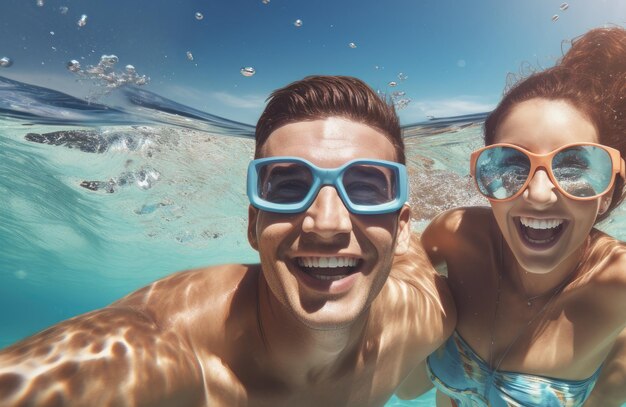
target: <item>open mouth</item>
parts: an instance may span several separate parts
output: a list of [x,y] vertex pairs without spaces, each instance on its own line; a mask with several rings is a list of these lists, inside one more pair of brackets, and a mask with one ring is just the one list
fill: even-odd
[[564,219],[559,219],[555,218],[551,219],[541,219],[526,217],[518,217],[518,222],[520,234],[525,242],[530,246],[541,249],[549,248],[555,244],[565,228],[566,223]]
[[309,276],[317,280],[329,282],[340,280],[347,277],[356,272],[359,263],[359,259],[352,257],[298,257],[297,262],[301,270]]

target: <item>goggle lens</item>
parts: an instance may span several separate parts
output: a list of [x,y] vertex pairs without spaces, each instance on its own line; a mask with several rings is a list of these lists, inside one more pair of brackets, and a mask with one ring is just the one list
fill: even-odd
[[309,168],[299,163],[289,163],[275,163],[265,165],[259,168],[259,176],[257,185],[259,197],[268,202],[279,204],[291,204],[299,202],[305,199],[310,190],[313,183],[313,176]]
[[552,162],[552,171],[559,185],[564,191],[576,197],[591,197],[599,195],[605,192],[609,187],[613,177],[611,157],[605,149],[593,146],[578,146],[565,149],[556,154]]
[[[613,180],[613,167],[611,157],[608,151],[600,146],[590,145],[576,145],[559,150],[551,160],[551,170],[557,188],[573,197],[580,198],[589,198],[599,196],[609,189]],[[523,151],[509,146],[495,146],[484,150],[476,158],[475,171],[476,181],[480,192],[488,198],[500,200],[510,198],[519,192],[525,185],[529,177],[532,165],[532,159]]]
[[530,167],[530,160],[523,152],[509,147],[494,147],[483,151],[478,157],[476,164],[476,178],[478,187],[481,193],[488,197],[496,199],[506,199],[512,196],[518,192],[524,184],[529,175]]
[[383,166],[371,165],[355,165],[347,168],[342,177],[341,183],[349,199],[353,204],[362,205],[379,205],[391,202],[396,198],[397,178],[392,170]]
[[355,160],[341,167],[333,169],[318,168],[307,161],[293,157],[275,157],[271,158],[255,160],[250,164],[248,176],[248,194],[252,204],[258,208],[274,212],[293,213],[304,211],[312,202],[323,184],[334,186],[347,208],[354,213],[387,213],[397,210],[406,202],[408,186],[405,167],[397,163],[380,160]]

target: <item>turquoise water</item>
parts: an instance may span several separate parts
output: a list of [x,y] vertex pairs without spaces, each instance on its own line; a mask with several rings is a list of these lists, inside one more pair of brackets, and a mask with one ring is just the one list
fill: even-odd
[[[60,320],[107,304],[129,292],[174,271],[211,264],[258,261],[257,253],[249,247],[246,237],[247,201],[244,189],[246,165],[252,155],[253,141],[249,138],[220,135],[172,126],[104,126],[95,130],[104,135],[121,134],[146,141],[141,148],[133,150],[120,145],[103,153],[88,153],[78,149],[29,142],[24,138],[27,133],[39,134],[65,129],[69,127],[30,125],[25,121],[5,120],[0,125],[0,193],[4,200],[0,212],[0,262],[2,295],[0,305],[17,311],[0,315],[0,346],[4,346]],[[411,197],[414,214],[414,226],[419,229],[440,210],[467,203],[468,198],[479,204],[483,201],[473,194],[459,164],[466,157],[471,145],[479,143],[479,126],[457,132],[407,138],[407,155],[413,183]],[[99,181],[108,186],[95,191],[80,186],[85,181]],[[159,174],[148,188],[140,177],[141,172]],[[448,145],[454,137],[473,141]]]
[[[94,130],[103,135],[121,134],[146,141],[140,149],[132,150],[120,145],[100,154],[84,152],[79,149],[28,142],[24,135],[66,130],[68,126],[42,126],[16,120],[4,120],[0,125],[0,191],[5,203],[0,210],[0,285],[4,294],[0,297],[0,307],[15,311],[0,315],[0,346],[5,346],[59,321],[107,304],[127,293],[174,271],[211,264],[258,261],[257,253],[250,248],[246,239],[247,200],[244,189],[246,164],[253,154],[253,141],[249,138],[218,135],[172,126],[102,126]],[[458,159],[449,153],[453,151],[461,158],[467,155],[467,144],[456,141],[452,148],[443,148],[453,137],[473,139],[472,144],[479,143],[478,127],[459,132],[407,139],[407,152],[413,184],[412,204],[415,209],[414,224],[418,229],[440,209],[463,204],[468,194],[457,194],[468,181],[455,173]],[[137,179],[123,186],[120,181],[126,174],[149,170],[160,175],[149,189]],[[412,401],[390,400],[387,406],[426,406],[434,404],[434,391]],[[112,181],[112,192],[94,191],[81,187],[84,180]],[[443,191],[438,179],[457,177],[461,189],[449,184]]]
[[[257,254],[248,245],[246,238],[247,201],[244,190],[245,168],[252,154],[253,142],[250,138],[230,135],[225,131],[213,133],[174,125],[102,126],[89,128],[97,134],[115,140],[104,153],[93,153],[74,148],[35,143],[25,139],[25,135],[71,129],[84,130],[88,128],[53,125],[37,125],[23,120],[5,119],[0,124],[0,194],[3,198],[0,216],[0,307],[12,311],[0,314],[0,348],[59,321],[108,304],[121,296],[174,271],[211,264],[257,261]],[[432,216],[442,210],[459,205],[482,205],[486,202],[476,194],[467,174],[469,152],[481,144],[480,121],[459,125],[452,121],[405,128],[414,228],[420,231]],[[621,208],[602,228],[621,239],[626,239],[626,214]],[[392,399],[387,406],[425,406],[434,404],[434,393],[430,392],[419,399],[408,402]],[[95,191],[84,187],[84,181],[99,182],[102,187]],[[121,133],[127,141],[119,142]]]
[[[467,2],[398,0],[394,2],[366,1],[315,2],[299,0],[210,0],[93,1],[75,0],[1,0],[0,5],[0,278],[0,317],[0,349],[60,321],[109,304],[124,295],[172,272],[205,265],[259,260],[246,239],[247,200],[244,192],[245,168],[252,155],[252,127],[270,91],[310,74],[343,74],[357,76],[393,100],[405,125],[436,117],[470,115],[454,119],[437,119],[405,128],[414,229],[420,231],[436,213],[454,206],[487,204],[476,192],[468,176],[468,154],[480,144],[481,112],[491,110],[500,97],[506,73],[519,71],[520,64],[550,66],[560,56],[562,43],[597,25],[624,22],[626,11],[621,0],[605,0],[602,4],[574,2],[564,9],[545,0]],[[87,136],[56,145],[34,142],[27,135],[71,130]],[[626,209],[620,208],[601,228],[626,241]],[[409,402],[391,399],[386,407],[434,406],[434,392]]]

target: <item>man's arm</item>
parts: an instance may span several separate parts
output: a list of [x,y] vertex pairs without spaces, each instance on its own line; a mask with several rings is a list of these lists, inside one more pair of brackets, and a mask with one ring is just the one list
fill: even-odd
[[101,309],[63,322],[29,338],[0,351],[0,406],[28,405],[33,406],[96,406],[115,405],[150,406],[183,405],[188,406],[201,405],[204,397],[202,376],[198,363],[188,347],[175,332],[163,329],[152,319],[145,314],[129,307],[115,306]]
[[[434,387],[427,374],[425,357],[445,341],[452,332],[456,323],[456,311],[453,299],[444,278],[435,271],[422,245],[420,238],[416,235],[412,235],[408,253],[395,257],[392,269],[392,276],[403,281],[413,288],[417,296],[417,300],[413,302],[406,300],[405,304],[412,304],[416,307],[409,313],[414,319],[414,324],[408,324],[415,327],[414,335],[423,341],[422,346],[427,345],[429,350],[424,354],[417,364],[396,390],[396,395],[402,399],[414,399]],[[412,331],[405,330],[405,335]]]

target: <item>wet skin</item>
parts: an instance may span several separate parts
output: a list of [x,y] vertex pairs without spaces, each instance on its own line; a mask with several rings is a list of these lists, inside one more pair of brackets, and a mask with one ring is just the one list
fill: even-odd
[[[110,306],[64,322],[0,352],[0,406],[210,406],[382,406],[404,379],[410,377],[422,389],[429,388],[423,369],[424,358],[444,341],[454,327],[455,311],[445,284],[428,262],[417,238],[410,239],[408,207],[389,215],[353,215],[346,211],[334,188],[323,188],[310,208],[301,214],[277,215],[250,208],[248,235],[251,245],[260,251],[261,265],[232,264],[182,272],[169,276],[120,300]],[[333,118],[278,128],[269,138],[264,155],[299,155],[321,166],[336,166],[357,157],[394,159],[392,146],[383,134],[359,123]],[[298,257],[357,258],[355,266],[343,266],[343,270],[312,270],[299,264]]]
[[[539,169],[521,196],[511,201],[503,202],[492,202],[492,210],[504,237],[520,267],[527,271],[529,281],[524,281],[525,292],[530,296],[546,291],[546,276],[540,276],[538,280],[531,281],[535,274],[549,274],[560,282],[578,262],[582,248],[601,208],[602,198],[588,201],[578,201],[563,197],[554,186],[543,169]],[[563,101],[548,101],[536,99],[518,104],[498,128],[495,142],[515,144],[532,152],[543,154],[550,152],[566,144],[577,142],[598,142],[597,132],[593,124],[568,103]],[[540,221],[553,221],[561,223],[557,238],[545,244],[531,244],[521,225],[521,217],[534,224]],[[608,204],[603,206],[603,212],[607,208]]]
[[[509,202],[493,202],[491,208],[462,208],[449,211],[435,218],[423,234],[423,243],[435,266],[447,266],[448,280],[458,311],[457,331],[486,363],[499,366],[498,370],[517,372],[567,379],[586,379],[601,366],[619,334],[626,325],[626,245],[592,228],[597,215],[607,208],[610,200],[605,197],[583,202],[565,198],[553,185],[544,170],[538,169],[524,193]],[[566,102],[534,99],[515,105],[498,127],[495,141],[515,144],[535,153],[547,153],[565,144],[576,142],[598,142],[597,130],[582,113]],[[548,222],[560,225],[552,231],[544,230]]]
[[[388,274],[394,254],[404,254],[409,232],[409,212],[406,206],[399,213],[354,216],[346,209],[333,186],[325,186],[319,192],[315,201],[307,211],[299,214],[285,215],[250,209],[249,235],[252,246],[259,250],[265,278],[274,296],[308,327],[321,329],[340,327],[351,324],[358,319],[380,290]],[[390,141],[378,131],[368,126],[338,118],[287,124],[274,132],[262,150],[263,156],[295,156],[303,158],[322,168],[335,168],[356,157],[395,161],[395,152]],[[335,280],[319,280],[313,276],[321,273],[314,267],[303,267],[298,263],[304,259],[316,259],[321,258],[340,258],[356,261],[356,265],[336,273],[347,277]],[[402,240],[396,245],[398,234]]]

